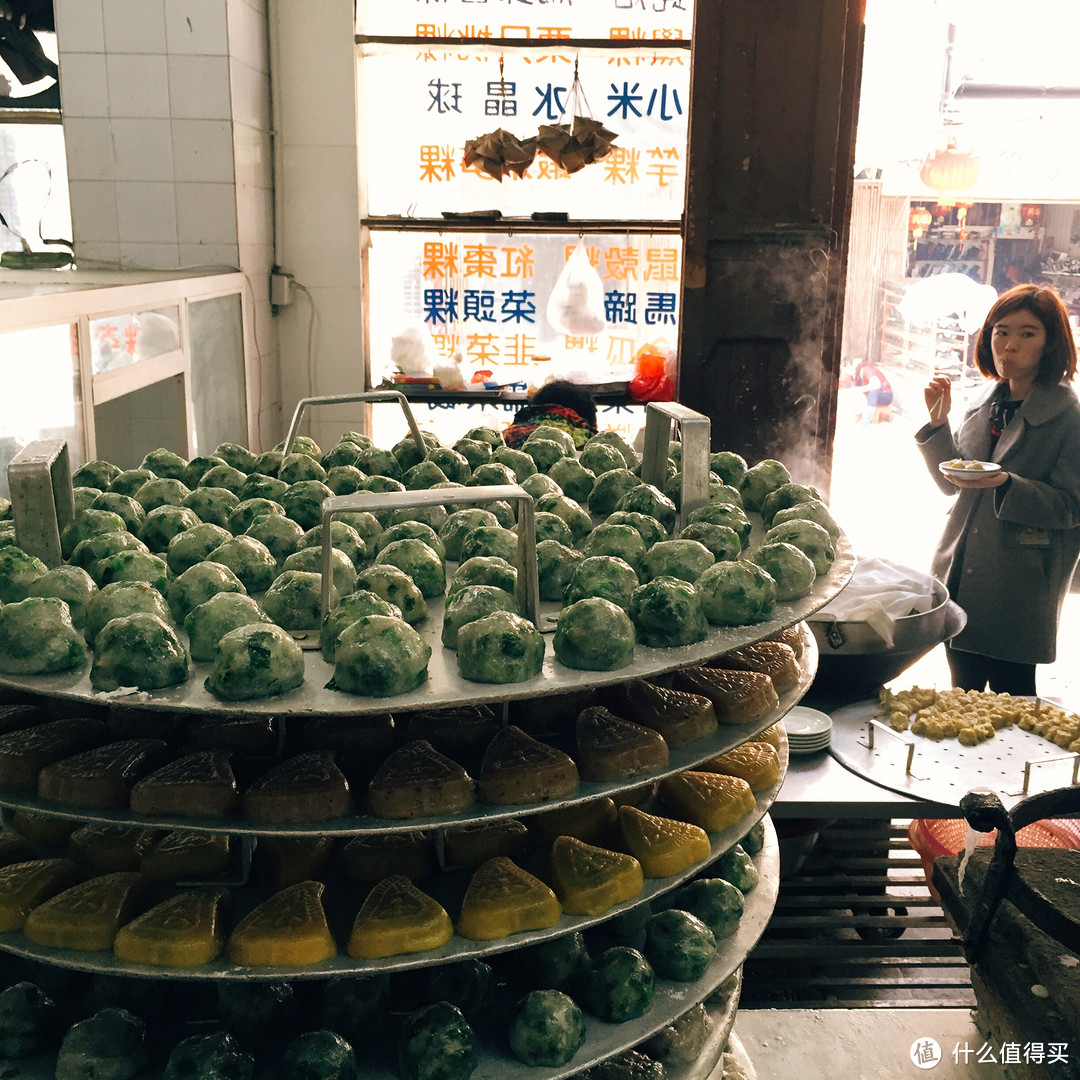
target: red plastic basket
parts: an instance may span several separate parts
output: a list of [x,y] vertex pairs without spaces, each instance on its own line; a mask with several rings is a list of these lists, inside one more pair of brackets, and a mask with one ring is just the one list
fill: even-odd
[[[909,824],[908,835],[912,847],[920,855],[928,888],[935,899],[941,899],[931,881],[932,865],[937,857],[957,854],[963,850],[967,824],[963,818],[946,819],[916,819]],[[1080,849],[1080,819],[1046,819],[1029,824],[1018,831],[1016,837],[1017,847]],[[996,830],[979,835],[978,847],[992,846],[996,840]]]

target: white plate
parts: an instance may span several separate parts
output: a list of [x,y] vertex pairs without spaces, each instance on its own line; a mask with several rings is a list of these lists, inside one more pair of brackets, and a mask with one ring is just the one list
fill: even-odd
[[832,726],[831,716],[823,712],[803,706],[794,706],[784,717],[784,726],[789,735],[802,736],[814,736],[831,732]]
[[804,748],[789,746],[789,754],[793,756],[807,756],[825,751],[829,748],[829,743],[827,742],[820,746]]
[[[991,475],[1001,470],[1001,464],[987,461],[965,461],[964,466],[954,466],[953,461],[940,462],[938,467],[940,472],[945,476],[966,477]],[[957,461],[962,459],[953,459]]]

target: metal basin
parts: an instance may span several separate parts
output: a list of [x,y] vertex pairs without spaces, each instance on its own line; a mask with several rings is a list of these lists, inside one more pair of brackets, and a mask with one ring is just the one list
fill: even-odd
[[950,598],[945,584],[935,579],[933,590],[934,606],[924,612],[895,619],[893,646],[889,646],[868,623],[843,621],[833,622],[809,620],[809,624],[815,636],[819,652],[818,672],[813,685],[814,690],[825,690],[838,699],[853,701],[875,695],[881,685],[895,678],[935,647],[957,635],[966,623],[966,613]]

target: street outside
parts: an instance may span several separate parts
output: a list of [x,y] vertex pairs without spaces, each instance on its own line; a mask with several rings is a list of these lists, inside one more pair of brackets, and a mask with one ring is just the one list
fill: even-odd
[[[952,500],[937,489],[915,444],[914,433],[924,422],[923,416],[907,417],[894,412],[891,422],[869,424],[848,409],[838,415],[834,448],[830,509],[860,558],[879,557],[928,573],[932,556]],[[1058,661],[1037,669],[1039,694],[1068,701],[1069,683],[1075,683],[1075,657],[1080,646],[1080,593],[1075,590],[1066,597],[1059,634]],[[943,645],[938,647],[888,685],[898,689],[919,685],[946,688],[950,683]]]

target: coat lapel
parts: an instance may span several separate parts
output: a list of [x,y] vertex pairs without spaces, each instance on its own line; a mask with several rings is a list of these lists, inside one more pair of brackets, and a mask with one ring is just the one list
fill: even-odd
[[1001,463],[1017,445],[1028,425],[1037,426],[1050,420],[1075,403],[1077,398],[1071,388],[1061,385],[1049,386],[1035,384],[1010,424],[1006,427],[995,448],[991,460]]

